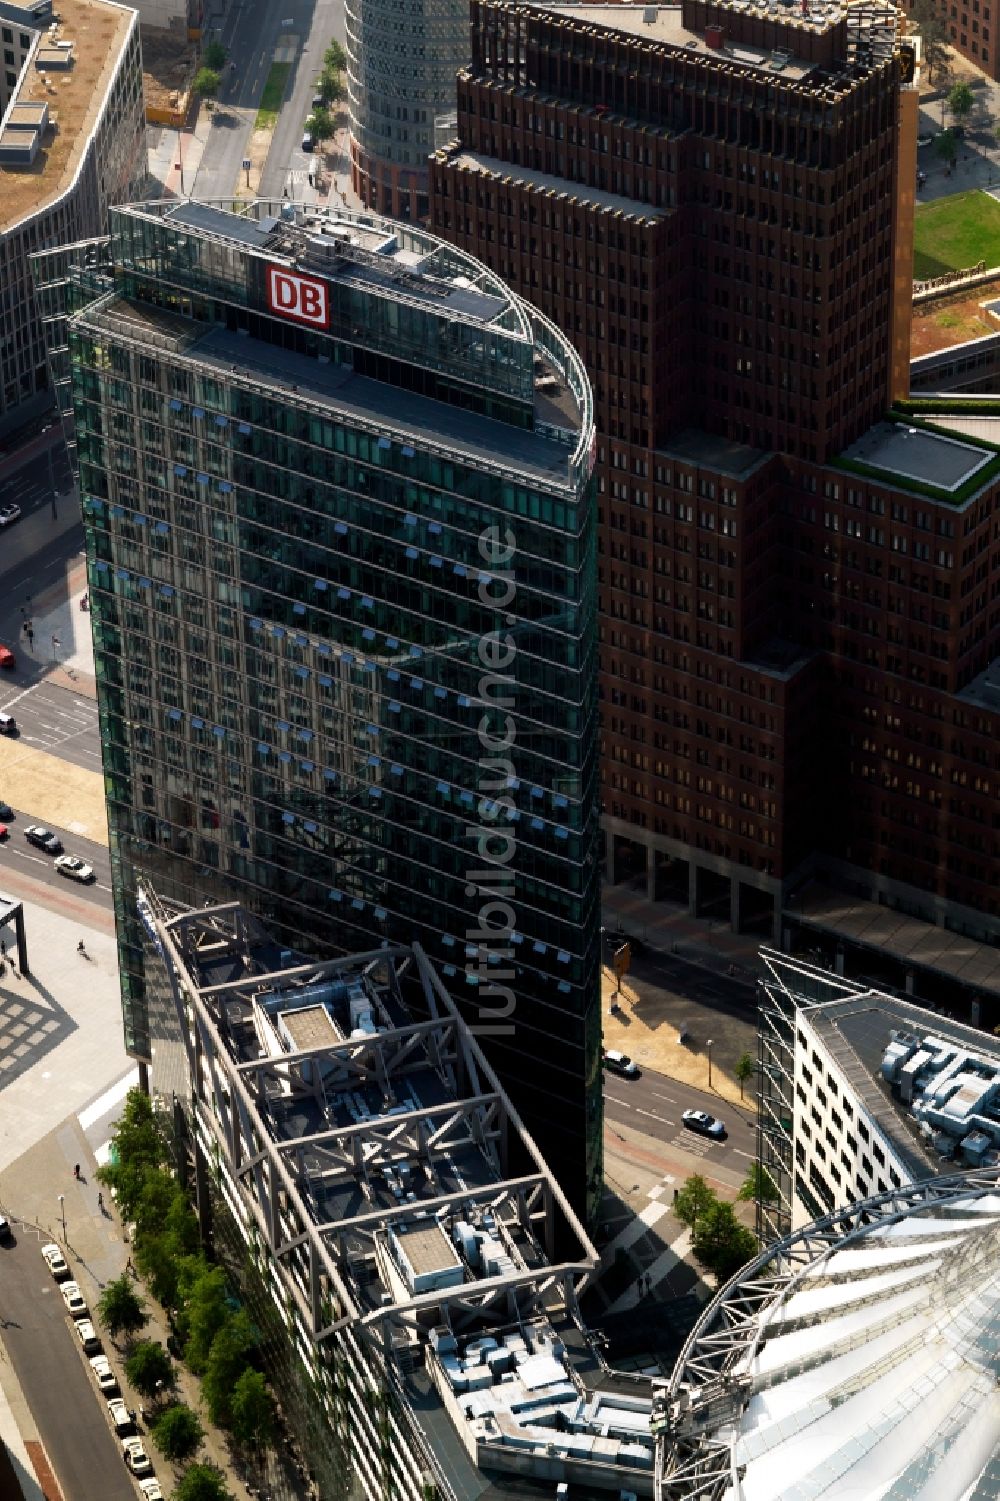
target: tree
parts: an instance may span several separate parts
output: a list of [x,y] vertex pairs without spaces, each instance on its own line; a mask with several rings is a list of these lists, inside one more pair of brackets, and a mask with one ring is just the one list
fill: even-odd
[[225,1272],[222,1268],[205,1264],[192,1281],[186,1299],[185,1319],[187,1336],[185,1358],[193,1373],[200,1375],[205,1372],[214,1340],[229,1318]]
[[202,62],[205,67],[219,73],[227,61],[227,49],[217,40],[208,43],[204,48],[202,54]]
[[222,1471],[215,1465],[204,1463],[190,1465],[172,1491],[172,1501],[230,1501],[230,1494],[226,1486]]
[[196,74],[192,84],[192,89],[195,94],[205,99],[207,105],[212,103],[219,92],[221,81],[220,73],[214,69],[202,66]]
[[144,1235],[135,1241],[135,1261],[138,1270],[147,1283],[155,1299],[166,1308],[172,1306],[176,1302],[178,1278],[180,1268],[171,1236],[167,1233],[156,1235]]
[[228,1318],[214,1338],[203,1379],[202,1389],[210,1421],[214,1424],[228,1428],[232,1421],[232,1406],[235,1389],[248,1366],[258,1343],[258,1335],[246,1310],[241,1310]]
[[334,38],[328,46],[324,55],[324,67],[337,75],[347,69],[347,56],[343,45]]
[[264,1377],[259,1371],[248,1367],[241,1373],[234,1386],[231,1404],[231,1427],[234,1438],[247,1449],[254,1450],[268,1446],[273,1440],[275,1424],[274,1403]]
[[945,130],[937,134],[934,141],[935,149],[949,168],[954,164],[957,154],[957,142],[951,131]]
[[923,42],[922,53],[923,66],[927,69],[928,81],[932,81],[938,73],[947,70],[948,56],[946,49],[947,37],[946,26],[939,13],[936,0],[913,0],[910,12],[912,19],[917,25]]
[[975,105],[975,96],[971,87],[967,82],[962,81],[955,83],[947,95],[947,106],[953,118],[958,122],[963,122]]
[[754,1074],[756,1070],[756,1062],[753,1056],[749,1051],[745,1051],[738,1059],[735,1066],[735,1076],[740,1085],[741,1095],[741,1101],[744,1097],[744,1085]]
[[146,1325],[147,1319],[144,1303],[137,1293],[130,1277],[126,1273],[106,1285],[98,1300],[98,1313],[113,1340],[123,1333],[128,1340]]
[[173,1364],[166,1350],[157,1342],[146,1340],[136,1344],[126,1360],[125,1371],[127,1378],[140,1394],[152,1400],[173,1387],[176,1380]]
[[755,1161],[750,1164],[743,1184],[738,1192],[738,1199],[745,1202],[775,1202],[779,1195],[773,1179],[768,1171]]
[[100,1181],[113,1190],[124,1219],[133,1219],[149,1171],[160,1167],[166,1159],[165,1147],[157,1125],[149,1097],[136,1088],[127,1094],[121,1117],[115,1126],[111,1139],[109,1161],[99,1169],[97,1175]]
[[693,1228],[692,1247],[697,1258],[723,1282],[727,1281],[756,1254],[758,1248],[755,1236],[738,1221],[730,1204],[716,1200],[698,1219]]
[[314,107],[306,122],[307,128],[311,131],[317,142],[328,140],[335,132],[335,123],[329,111],[324,107]]
[[[174,1403],[159,1415],[150,1428],[154,1441],[167,1460],[182,1461],[188,1458],[196,1451],[204,1436],[204,1429],[196,1413],[183,1403]],[[175,1490],[175,1496],[180,1493]]]
[[684,1225],[692,1229],[708,1209],[718,1201],[714,1192],[700,1175],[693,1175],[687,1179],[679,1191],[674,1206],[674,1212]]

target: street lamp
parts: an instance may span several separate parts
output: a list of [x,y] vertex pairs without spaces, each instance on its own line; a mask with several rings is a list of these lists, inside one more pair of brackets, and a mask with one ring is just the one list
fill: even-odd
[[708,1058],[708,1083],[710,1089],[712,1085],[712,1055],[713,1039],[709,1038],[706,1043]]
[[63,1239],[65,1242],[66,1236],[65,1203],[65,1196],[61,1193],[57,1196],[60,1209],[62,1224]]

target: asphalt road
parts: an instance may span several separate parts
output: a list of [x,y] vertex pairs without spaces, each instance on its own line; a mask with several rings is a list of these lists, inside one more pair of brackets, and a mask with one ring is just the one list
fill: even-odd
[[[610,1120],[622,1122],[672,1147],[701,1158],[706,1168],[723,1167],[743,1175],[756,1155],[756,1132],[754,1102],[750,1099],[742,1109],[664,1075],[645,1070],[638,1079],[624,1079],[605,1072],[604,1094],[606,1115]],[[703,1110],[724,1120],[728,1136],[720,1142],[700,1135],[681,1125],[681,1112],[686,1109]]]
[[[16,1244],[0,1246],[0,1320],[5,1348],[67,1501],[83,1501],[100,1495],[102,1501],[136,1501],[137,1491],[124,1466],[104,1410],[106,1404],[94,1385],[57,1287],[40,1256],[41,1237],[32,1228],[15,1225]],[[117,1364],[113,1351],[108,1351],[113,1364]]]
[[82,858],[93,867],[96,879],[88,884],[82,884],[59,875],[55,869],[53,857],[27,843],[22,832],[27,825],[44,822],[39,815],[14,809],[15,819],[7,821],[8,838],[0,843],[0,890],[5,869],[14,869],[58,890],[76,893],[97,905],[108,908],[112,905],[112,895],[109,852],[106,848],[46,821],[45,825],[61,838],[66,853]]
[[53,684],[43,677],[33,683],[20,684],[5,673],[0,686],[0,708],[14,716],[18,727],[18,743],[44,750],[71,764],[93,771],[101,771],[101,759],[97,705],[93,699]]
[[[316,83],[322,70],[323,55],[332,38],[346,43],[344,7],[333,0],[273,0],[271,10],[291,20],[294,24],[283,29],[300,37],[301,41],[291,76],[291,85],[274,132],[260,183],[260,197],[280,198],[287,183],[292,182],[301,198],[301,186],[315,157],[301,151],[301,142]],[[297,196],[291,186],[289,196]]]

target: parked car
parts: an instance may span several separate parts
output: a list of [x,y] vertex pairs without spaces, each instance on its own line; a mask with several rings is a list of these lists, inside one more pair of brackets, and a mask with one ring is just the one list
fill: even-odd
[[102,1392],[106,1394],[118,1392],[118,1386],[117,1379],[106,1355],[99,1354],[92,1357],[89,1362],[97,1384]]
[[0,712],[0,734],[12,736],[17,734],[17,725],[14,717],[4,712]]
[[9,1221],[6,1216],[0,1215],[0,1243],[9,1243],[13,1241],[13,1232]]
[[0,529],[14,523],[21,517],[22,513],[20,506],[15,503],[8,503],[0,507]]
[[9,834],[9,830],[6,824],[0,824],[0,840],[6,840]]
[[145,1501],[163,1501],[163,1493],[159,1483],[155,1478],[151,1477],[138,1481],[138,1490]]
[[138,1477],[152,1476],[152,1466],[140,1439],[135,1436],[122,1441],[123,1456],[126,1464],[133,1474]]
[[624,1078],[636,1078],[640,1076],[641,1071],[636,1063],[632,1060],[630,1056],[616,1050],[605,1050],[602,1054],[602,1061],[605,1068],[609,1071]]
[[5,645],[0,644],[0,669],[13,670],[16,668],[16,657],[13,651]]
[[38,848],[42,849],[47,853],[55,855],[62,854],[63,846],[57,835],[44,826],[38,825],[28,825],[24,831],[24,836],[29,843]]
[[41,1247],[41,1253],[46,1262],[53,1277],[57,1280],[62,1280],[70,1275],[70,1270],[59,1246],[54,1243],[49,1243]]
[[325,108],[325,102],[323,94],[320,92],[316,92],[312,97],[311,104],[311,108],[315,110],[316,109]]
[[714,1138],[722,1138],[727,1134],[724,1122],[708,1113],[703,1111],[689,1109],[682,1112],[682,1122],[685,1127],[701,1134],[710,1136]]
[[9,820],[14,817],[14,813],[12,807],[1,799],[0,802],[0,819]]
[[70,1279],[61,1283],[60,1290],[68,1311],[74,1316],[86,1316],[88,1312],[87,1304],[78,1285],[74,1280]]
[[304,153],[313,153],[315,146],[315,141],[313,135],[307,130],[303,135],[301,143],[301,148]]
[[92,867],[79,858],[68,855],[61,855],[54,862],[55,868],[60,875],[82,883],[89,883],[95,879],[95,873]]
[[130,1412],[125,1402],[119,1397],[108,1398],[108,1408],[111,1421],[117,1433],[121,1436],[134,1434],[134,1423]]
[[91,1320],[87,1318],[74,1320],[74,1326],[84,1350],[87,1354],[93,1354],[101,1350],[101,1341]]

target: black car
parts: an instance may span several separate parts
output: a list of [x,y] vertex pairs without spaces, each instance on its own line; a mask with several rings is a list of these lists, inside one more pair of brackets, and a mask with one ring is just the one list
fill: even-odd
[[54,833],[43,826],[37,825],[30,825],[24,831],[25,839],[35,847],[42,849],[47,853],[57,855],[61,853],[63,849],[62,843]]

